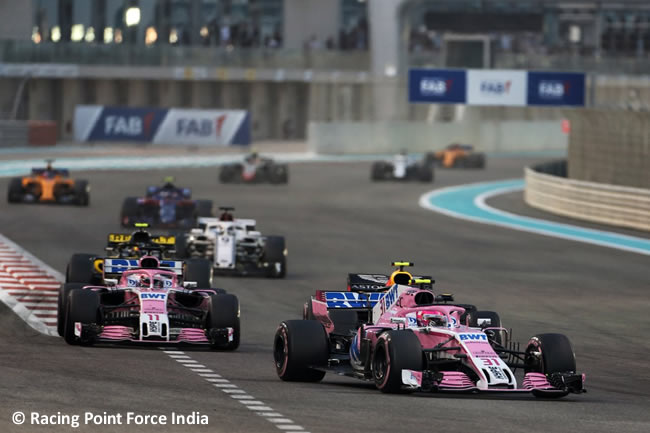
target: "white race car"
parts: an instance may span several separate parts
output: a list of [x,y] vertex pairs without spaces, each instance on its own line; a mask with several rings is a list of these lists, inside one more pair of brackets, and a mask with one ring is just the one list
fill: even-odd
[[275,278],[282,278],[286,275],[287,259],[287,252],[284,236],[265,236],[260,232],[256,230],[256,221],[252,219],[235,219],[232,215],[233,207],[221,207],[222,215],[218,218],[198,218],[198,228],[193,229],[185,236],[177,237],[176,249],[178,257],[201,257],[209,259],[213,264],[215,273],[229,275],[242,275],[261,274]]

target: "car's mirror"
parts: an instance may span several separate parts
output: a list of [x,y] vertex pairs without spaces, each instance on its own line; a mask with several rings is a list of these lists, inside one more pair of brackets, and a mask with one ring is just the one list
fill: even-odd
[[198,283],[193,281],[187,281],[183,282],[183,287],[188,289],[195,288],[198,286]]
[[118,279],[115,279],[105,278],[104,281],[107,287],[113,287],[117,286],[118,282]]
[[406,318],[402,317],[391,317],[390,320],[391,323],[402,324],[406,324],[407,320]]

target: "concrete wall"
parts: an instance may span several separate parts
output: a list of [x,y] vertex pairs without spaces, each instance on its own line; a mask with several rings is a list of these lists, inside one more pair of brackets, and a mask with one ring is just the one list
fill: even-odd
[[576,110],[569,113],[571,124],[568,158],[568,174],[571,179],[650,189],[650,112],[642,112],[603,110]]
[[475,145],[480,150],[488,152],[517,152],[555,150],[564,151],[567,146],[567,136],[561,132],[561,121],[468,121],[459,122],[436,123],[430,124],[417,122],[357,123],[332,123],[310,122],[308,130],[308,141],[310,150],[325,154],[359,153],[363,154],[384,153],[395,153],[403,149],[415,153],[436,150],[455,142]]

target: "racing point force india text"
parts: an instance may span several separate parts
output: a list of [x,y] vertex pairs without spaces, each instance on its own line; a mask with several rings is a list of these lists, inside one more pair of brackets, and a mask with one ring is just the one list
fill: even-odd
[[81,422],[85,425],[191,425],[209,425],[209,420],[207,415],[203,415],[195,411],[188,414],[179,414],[172,411],[170,415],[154,414],[143,414],[132,412],[112,414],[105,412],[98,414],[90,412],[84,412],[83,415],[70,415],[59,412],[49,415],[36,412],[31,413],[29,419],[31,425],[68,425],[73,428],[79,427]]

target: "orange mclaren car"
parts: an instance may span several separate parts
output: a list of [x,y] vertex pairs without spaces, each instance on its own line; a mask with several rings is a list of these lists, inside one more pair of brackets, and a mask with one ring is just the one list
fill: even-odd
[[48,203],[71,204],[83,206],[88,206],[89,202],[89,186],[87,180],[76,180],[69,177],[69,173],[67,169],[56,169],[52,167],[52,160],[48,160],[45,168],[33,168],[30,175],[11,179],[8,191],[8,203]]
[[453,143],[443,150],[436,152],[428,153],[426,157],[429,162],[435,162],[444,167],[449,168],[485,168],[485,154],[475,151],[473,146]]

